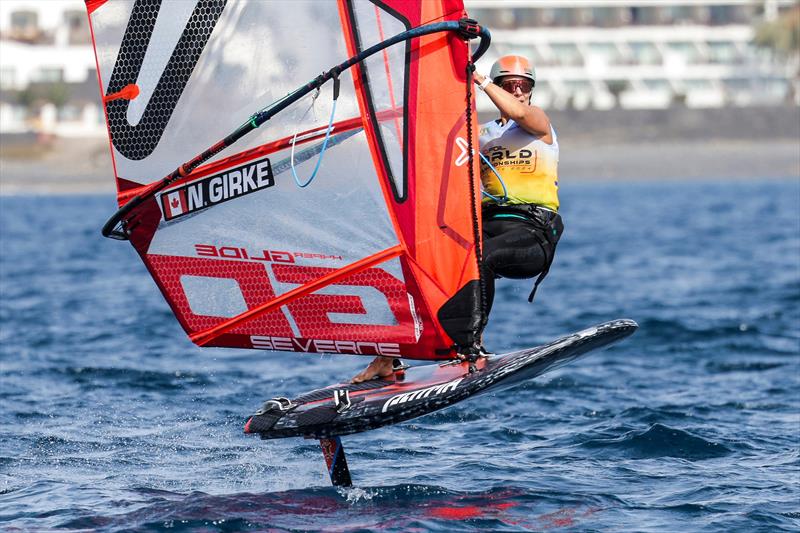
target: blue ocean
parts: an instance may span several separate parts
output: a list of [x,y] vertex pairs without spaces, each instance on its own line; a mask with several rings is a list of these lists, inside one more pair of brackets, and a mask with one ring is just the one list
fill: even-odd
[[501,281],[485,344],[496,353],[539,344],[591,325],[619,317],[636,319],[641,329],[627,340],[511,390],[480,396],[410,422],[343,438],[356,488],[332,488],[317,442],[298,439],[265,441],[243,434],[244,422],[268,397],[294,395],[352,376],[369,361],[363,358],[195,348],[187,338],[130,245],[101,238],[99,229],[116,207],[112,196],[1,197],[0,211],[0,531],[710,531],[798,531],[800,527],[800,181],[793,181],[563,183],[561,193],[566,230],[550,275],[540,287],[534,305],[526,303],[531,282]]

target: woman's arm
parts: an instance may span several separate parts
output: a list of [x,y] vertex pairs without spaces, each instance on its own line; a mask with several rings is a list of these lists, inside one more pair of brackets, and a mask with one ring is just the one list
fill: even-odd
[[[540,136],[545,143],[549,144],[553,142],[549,118],[541,108],[521,102],[512,94],[507,92],[501,87],[490,82],[484,90],[500,112],[503,117],[513,120],[526,131],[534,135]],[[478,72],[473,72],[473,81],[480,85],[487,78]]]

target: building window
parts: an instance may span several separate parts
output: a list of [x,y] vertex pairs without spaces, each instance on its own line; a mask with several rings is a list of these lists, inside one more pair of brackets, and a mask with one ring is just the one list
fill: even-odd
[[617,27],[631,22],[630,18],[630,13],[628,9],[615,7],[597,7],[592,9],[592,17],[593,25],[600,27]]
[[78,121],[81,117],[82,109],[75,105],[69,104],[60,107],[57,111],[57,118],[59,121],[72,122]]
[[619,49],[614,43],[604,42],[590,42],[588,45],[588,53],[592,55],[592,56],[601,57],[606,64],[613,65],[623,64],[622,55]]
[[0,89],[5,90],[13,90],[16,86],[16,71],[14,67],[2,67],[0,70]]
[[694,43],[686,41],[687,42],[670,42],[666,44],[669,50],[683,58],[684,61],[689,64],[695,64],[704,62],[703,56],[699,48]]
[[513,9],[493,9],[479,8],[470,10],[471,16],[480,22],[480,24],[493,29],[512,29],[517,27],[517,23],[515,20]]
[[64,12],[64,21],[67,26],[70,30],[77,30],[82,29],[85,25],[86,20],[86,16],[83,11],[73,10],[69,10]]
[[552,43],[550,47],[556,60],[556,64],[564,66],[583,66],[583,58],[577,46],[572,43]]
[[668,80],[664,79],[644,79],[643,82],[644,87],[648,90],[668,93],[672,93],[672,87]]
[[662,63],[662,57],[655,44],[651,42],[641,41],[643,42],[631,42],[629,45],[633,58],[634,64],[645,65],[657,65]]
[[573,94],[580,93],[584,93],[589,94],[593,92],[592,86],[590,82],[585,80],[565,80],[564,84],[568,91]]
[[741,6],[731,5],[717,5],[709,7],[709,22],[713,25],[749,24],[750,20],[755,14],[755,7],[745,5]]
[[641,7],[631,7],[630,10],[629,17],[632,23],[636,25],[663,25],[672,22],[671,16],[668,10],[663,7],[647,6]]
[[40,32],[38,25],[38,14],[33,11],[22,10],[12,12],[10,18],[9,39],[29,42],[33,42],[38,39]]
[[693,6],[670,6],[662,8],[662,13],[668,23],[677,24],[690,24],[695,23]]
[[538,10],[531,8],[516,8],[514,11],[514,16],[516,20],[517,26],[522,28],[527,27],[535,27],[540,25]]
[[553,14],[553,26],[571,26],[576,25],[575,23],[574,10],[570,8],[556,8],[552,10]]
[[728,78],[723,80],[725,87],[733,91],[743,91],[751,89],[751,80],[744,78]]
[[683,81],[683,85],[687,90],[692,91],[710,91],[714,89],[714,84],[711,80],[705,79],[688,79]]
[[33,77],[35,82],[58,82],[63,81],[63,68],[57,67],[42,67],[35,72]]
[[70,44],[87,44],[91,42],[86,13],[84,11],[76,10],[69,10],[64,12],[64,23],[68,30]]
[[33,11],[16,11],[11,13],[11,26],[12,30],[22,32],[38,30],[38,14]]
[[726,41],[713,41],[707,43],[709,54],[709,59],[711,63],[733,64],[742,62],[742,57],[734,42]]

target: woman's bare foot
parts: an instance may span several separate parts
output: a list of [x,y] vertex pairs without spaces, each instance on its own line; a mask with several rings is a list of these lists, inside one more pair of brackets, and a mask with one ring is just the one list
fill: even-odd
[[393,365],[393,358],[381,356],[377,356],[368,366],[367,368],[352,378],[350,383],[359,383],[370,380],[376,377],[382,378],[391,376],[394,372]]

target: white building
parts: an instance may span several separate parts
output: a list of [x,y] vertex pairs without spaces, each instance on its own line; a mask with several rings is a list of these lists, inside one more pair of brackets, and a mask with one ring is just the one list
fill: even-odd
[[83,0],[41,0],[37,2],[14,0],[1,0],[0,5],[0,134],[32,132],[69,137],[105,136],[106,131],[96,78],[96,65],[90,37],[86,9]]
[[537,68],[536,102],[544,107],[609,108],[618,104],[625,108],[664,108],[679,102],[691,107],[720,107],[728,105],[778,105],[798,96],[797,78],[797,57],[790,61],[777,61],[768,51],[754,47],[755,26],[762,21],[775,19],[783,10],[794,9],[800,14],[797,0],[509,0],[465,0],[470,15],[492,31],[492,45],[487,55],[478,62],[479,69],[488,73],[491,63],[499,56],[513,52],[530,57]]
[[[535,102],[547,108],[609,108],[618,105],[628,108],[664,108],[679,102],[691,107],[780,104],[799,96],[797,60],[778,62],[768,52],[753,47],[754,27],[760,20],[774,19],[783,9],[799,9],[797,0],[465,0],[470,15],[492,30],[493,45],[478,67],[487,72],[496,57],[511,52],[531,56],[539,74]],[[0,5],[0,134],[32,132],[65,136],[104,136],[106,132],[96,79],[96,69],[85,6],[83,0],[1,0]],[[483,98],[479,105],[490,105]]]

